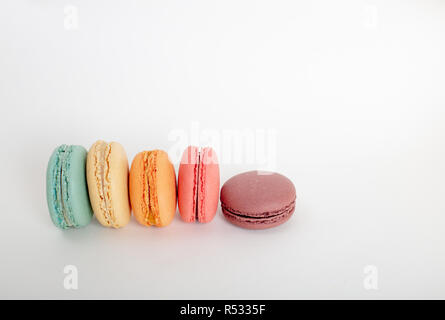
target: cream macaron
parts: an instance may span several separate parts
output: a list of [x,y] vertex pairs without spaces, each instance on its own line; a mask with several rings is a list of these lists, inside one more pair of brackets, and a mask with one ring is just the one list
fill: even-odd
[[92,208],[97,219],[103,226],[115,228],[119,228],[124,226],[129,222],[131,213],[128,190],[128,183],[129,169],[128,160],[124,149],[121,144],[114,142],[109,143],[100,140],[93,144],[88,153],[86,166],[88,190]]

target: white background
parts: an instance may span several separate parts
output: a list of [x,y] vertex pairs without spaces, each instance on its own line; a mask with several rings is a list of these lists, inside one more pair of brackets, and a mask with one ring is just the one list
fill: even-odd
[[[177,299],[248,298],[255,299],[340,298],[445,298],[445,58],[445,1],[284,1],[212,0],[100,1],[2,0],[0,6],[0,128],[1,132],[0,298],[142,298]],[[275,169],[289,177],[295,184],[299,200],[294,217],[285,225],[265,231],[243,230],[227,223],[219,210],[212,224],[184,224],[178,217],[166,228],[144,228],[133,221],[121,230],[106,229],[94,221],[82,230],[62,231],[53,226],[45,204],[45,169],[52,150],[60,144],[79,144],[89,148],[96,139],[117,140],[126,148],[130,162],[138,151],[159,148],[169,150],[175,142],[168,135],[179,129],[188,134],[194,122],[203,130],[276,130]],[[76,265],[79,271],[79,290],[64,290],[64,265]],[[240,172],[256,168],[254,163],[221,164],[221,182]],[[378,267],[378,290],[364,289],[364,269],[368,264]],[[78,9],[78,29],[71,30],[64,9],[67,4]]]

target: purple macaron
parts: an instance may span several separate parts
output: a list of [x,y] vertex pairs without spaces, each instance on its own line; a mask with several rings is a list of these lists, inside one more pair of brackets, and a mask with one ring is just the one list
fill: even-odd
[[228,221],[240,227],[250,229],[264,229],[274,227],[284,223],[290,218],[295,209],[296,193],[293,183],[286,177],[278,173],[258,171],[249,171],[235,176],[226,181],[221,190],[220,198],[222,210],[225,217]]

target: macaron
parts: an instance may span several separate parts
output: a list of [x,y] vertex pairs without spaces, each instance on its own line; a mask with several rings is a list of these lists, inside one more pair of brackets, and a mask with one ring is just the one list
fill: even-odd
[[129,222],[131,213],[128,191],[128,179],[129,171],[128,162],[125,150],[119,143],[115,142],[108,143],[104,141],[100,140],[93,144],[88,153],[87,162],[87,180],[90,199],[94,214],[96,218],[103,226],[115,228],[119,228],[124,226]]
[[167,226],[173,220],[176,209],[176,178],[174,166],[170,160],[167,153],[161,150],[154,150],[152,151],[144,151],[137,154],[132,163],[130,171],[130,180],[129,185],[131,206],[135,217],[138,222],[145,226],[155,226],[160,227]]
[[87,152],[85,148],[81,146],[71,145],[61,145],[55,149],[50,158],[47,169],[46,180],[46,190],[47,202],[51,219],[56,226],[62,229],[79,228],[87,225],[91,220],[93,214],[88,196],[85,166],[86,162]]
[[211,147],[200,148],[193,146],[189,146],[184,152],[180,163],[178,175],[178,206],[182,220],[189,223],[197,221],[201,223],[206,223],[212,221],[216,213],[218,205],[219,197],[220,177],[218,160],[215,152]]
[[222,188],[220,197],[222,210],[226,219],[233,224],[243,228],[252,229],[264,229],[274,227],[285,223],[292,215],[295,209],[296,193],[293,183],[286,177],[280,174],[272,172],[256,171],[249,171],[235,176],[226,181]]

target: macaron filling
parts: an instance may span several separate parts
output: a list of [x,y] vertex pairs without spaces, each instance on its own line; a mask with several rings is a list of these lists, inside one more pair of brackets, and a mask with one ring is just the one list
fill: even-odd
[[295,208],[295,200],[290,205],[285,208],[279,213],[272,214],[267,212],[265,215],[250,215],[235,213],[228,211],[226,207],[222,206],[222,210],[226,219],[232,223],[239,226],[239,227],[251,229],[264,229],[274,227],[282,224],[288,220],[292,215]]
[[69,205],[68,184],[68,180],[66,176],[66,173],[68,169],[69,157],[71,153],[71,147],[65,145],[61,145],[57,151],[57,162],[54,168],[55,172],[54,177],[55,181],[54,185],[56,186],[55,190],[54,201],[54,207],[59,216],[63,217],[63,221],[58,218],[62,227],[66,229],[75,227],[74,219],[70,216],[71,209]]
[[270,220],[275,220],[275,218],[279,218],[287,215],[291,213],[292,213],[295,208],[295,204],[296,202],[294,199],[289,205],[282,209],[276,211],[266,212],[259,214],[254,214],[242,213],[228,207],[223,204],[221,204],[223,210],[226,214],[234,216],[242,219],[263,220],[266,222]]
[[94,174],[96,179],[96,183],[98,191],[100,198],[100,208],[103,215],[107,224],[115,228],[115,219],[112,204],[110,176],[110,162],[109,160],[111,152],[111,145],[105,143],[96,145],[95,160],[95,170]]
[[203,167],[200,162],[201,158],[201,154],[199,150],[198,149],[197,156],[197,160],[194,167],[195,176],[194,193],[194,197],[193,206],[195,214],[195,219],[192,221],[200,221],[199,207],[199,203],[200,199],[199,198],[200,192],[203,192],[202,188],[203,184],[200,180],[203,176],[201,172],[200,172]]
[[68,213],[69,209],[67,208],[68,202],[68,201],[65,201],[65,197],[68,200],[69,195],[68,194],[68,181],[66,177],[65,173],[67,169],[68,161],[65,160],[67,160],[68,152],[65,151],[61,153],[60,181],[60,192],[61,210],[66,224],[68,228],[74,227],[74,223],[71,220]]
[[156,181],[156,170],[152,169],[156,167],[156,152],[146,151],[143,158],[144,162],[144,179],[143,202],[142,209],[145,218],[145,222],[150,225],[160,225],[160,219],[159,214],[157,208],[158,199],[157,198],[157,193],[155,189]]
[[196,154],[196,158],[194,166],[194,182],[193,193],[194,197],[193,202],[194,218],[191,222],[197,221],[202,223],[204,220],[203,212],[205,197],[206,199],[205,180],[206,173],[205,170],[206,166],[202,163],[208,159],[205,159],[206,152],[205,154],[205,148],[198,148]]

